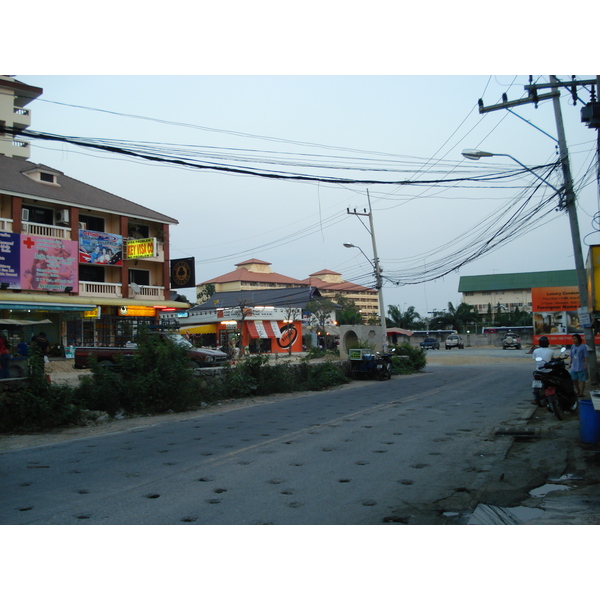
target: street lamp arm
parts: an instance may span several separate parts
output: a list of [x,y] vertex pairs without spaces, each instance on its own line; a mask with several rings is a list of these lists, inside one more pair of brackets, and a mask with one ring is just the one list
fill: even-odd
[[551,188],[558,194],[561,199],[562,195],[561,191],[554,186],[520,161],[511,155],[503,153],[493,153],[480,150],[464,150],[461,155],[471,160],[479,160],[480,158],[484,158],[498,156],[503,156],[511,159]]

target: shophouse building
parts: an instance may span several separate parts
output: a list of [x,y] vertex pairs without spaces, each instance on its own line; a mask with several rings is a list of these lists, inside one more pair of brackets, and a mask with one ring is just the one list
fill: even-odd
[[169,227],[178,223],[175,219],[69,177],[57,169],[18,158],[0,156],[0,319],[51,321],[43,327],[52,345],[109,345],[126,341],[141,322],[153,322],[162,308],[187,309],[188,303],[171,301],[169,258]]

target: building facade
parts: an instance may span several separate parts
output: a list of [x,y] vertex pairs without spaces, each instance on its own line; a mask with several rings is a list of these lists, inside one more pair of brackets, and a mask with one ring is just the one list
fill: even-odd
[[514,312],[517,308],[522,311],[532,312],[532,288],[544,288],[577,286],[577,278],[575,270],[536,272],[482,275],[478,276],[461,276],[458,290],[462,295],[462,302],[474,306],[480,314],[486,314],[490,305],[494,314],[499,305],[503,312]]
[[24,84],[9,76],[0,76],[0,154],[9,157],[28,159],[30,155],[30,145],[28,141],[18,139],[18,135],[14,135],[4,130],[4,128],[11,128],[24,130],[31,125],[31,112],[26,106],[42,94],[43,89]]
[[378,318],[379,312],[379,306],[377,290],[344,281],[341,274],[325,269],[312,274],[304,280],[299,280],[274,272],[271,268],[271,263],[256,259],[251,259],[235,265],[235,270],[225,274],[206,281],[196,287],[201,298],[202,292],[207,284],[213,284],[216,292],[245,291],[264,289],[299,288],[309,288],[318,289],[321,296],[332,299],[338,295],[354,301],[367,323],[371,318]]
[[178,223],[172,218],[71,178],[56,169],[17,158],[0,156],[0,319],[50,320],[44,327],[51,344],[64,346],[75,345],[109,345],[120,342],[119,336],[128,337],[138,322],[148,322],[155,319],[162,308],[187,309],[188,303],[171,301],[169,258],[169,226]]

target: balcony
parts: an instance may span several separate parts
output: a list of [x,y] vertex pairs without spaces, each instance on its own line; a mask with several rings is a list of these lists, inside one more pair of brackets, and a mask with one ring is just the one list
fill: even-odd
[[13,221],[12,219],[0,218],[0,231],[5,232],[9,232],[9,233],[13,231]]
[[13,120],[14,126],[23,128],[31,126],[31,115],[30,110],[18,107],[14,107],[13,112]]
[[[79,281],[79,296],[91,296],[109,298],[123,298],[122,291],[122,283],[113,283],[95,282]],[[136,293],[130,286],[129,291],[129,299],[136,299],[164,301],[165,295],[165,288],[162,286],[138,286]]]
[[22,221],[22,234],[39,236],[50,237],[69,240],[71,239],[71,227],[63,227],[55,225],[47,225],[38,223]]

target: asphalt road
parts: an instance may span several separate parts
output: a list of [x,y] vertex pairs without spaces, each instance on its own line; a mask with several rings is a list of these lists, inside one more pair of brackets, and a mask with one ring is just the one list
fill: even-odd
[[499,350],[488,364],[437,364],[435,355],[424,373],[395,377],[390,381],[365,381],[329,391],[281,399],[275,402],[241,406],[133,430],[0,453],[0,524],[332,524],[431,523],[452,522],[454,513],[476,505],[478,490],[485,486],[490,472],[504,458],[511,441],[493,434],[496,428],[518,423],[529,406],[529,375],[532,370],[529,360],[504,360],[511,355]]

